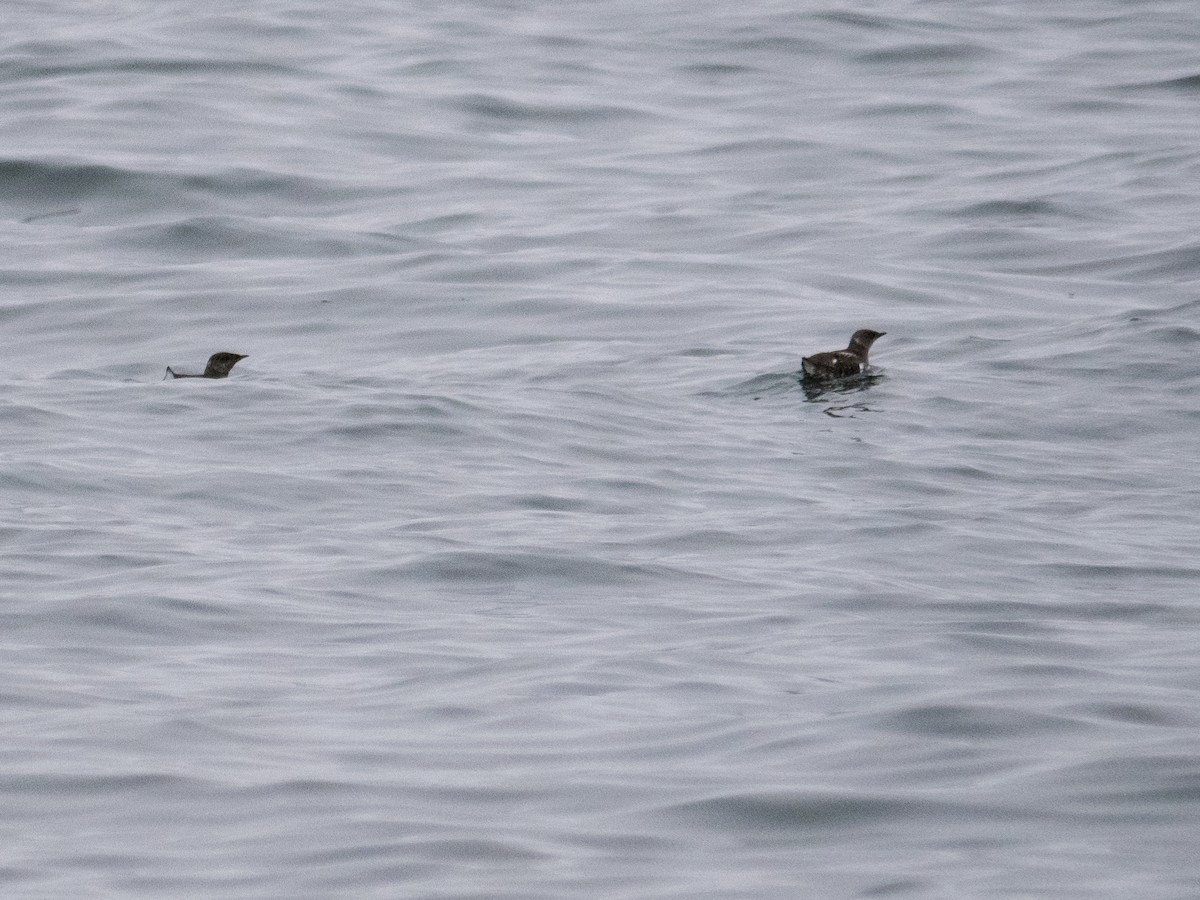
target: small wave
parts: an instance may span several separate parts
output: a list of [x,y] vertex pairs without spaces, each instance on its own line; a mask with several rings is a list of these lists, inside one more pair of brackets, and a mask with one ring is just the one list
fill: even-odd
[[919,799],[901,799],[879,795],[805,791],[781,792],[768,793],[741,793],[724,795],[671,807],[663,811],[666,816],[687,820],[691,824],[739,831],[772,832],[810,831],[824,833],[837,828],[855,827],[868,823],[883,824],[890,821],[910,821],[920,818],[938,818],[951,814],[951,804]]
[[645,113],[627,106],[615,106],[604,104],[563,104],[526,102],[490,94],[470,94],[459,98],[456,105],[464,111],[477,117],[510,124],[535,123],[586,124],[609,123],[622,120],[645,117]]
[[862,53],[857,57],[859,61],[867,64],[892,66],[901,65],[957,62],[975,59],[988,55],[989,51],[979,46],[968,44],[920,43]]
[[997,219],[1038,221],[1049,217],[1076,218],[1075,214],[1063,205],[1043,199],[1031,199],[1027,200],[995,200],[976,203],[961,208],[949,214],[956,217],[974,219]]
[[919,706],[902,710],[885,717],[887,726],[901,731],[942,738],[969,739],[1027,736],[1061,733],[1078,729],[1080,725],[1070,717],[1047,715],[1013,707],[993,706],[981,704],[943,704]]
[[1167,90],[1188,93],[1200,93],[1200,74],[1185,76],[1157,81],[1136,83],[1123,85],[1119,89],[1123,91],[1131,91],[1138,92],[1152,90]]
[[[125,191],[131,189],[140,177],[135,172],[107,165],[41,161],[25,159],[0,159],[0,191],[6,198],[27,203],[36,202],[50,205],[98,193]],[[27,217],[27,221],[32,221],[51,213]]]
[[247,258],[278,258],[326,256],[339,258],[393,252],[408,245],[406,239],[386,234],[349,232],[340,238],[326,229],[301,222],[286,226],[277,220],[265,220],[228,216],[195,216],[173,222],[138,225],[114,230],[109,239],[122,246],[139,245],[183,257],[208,259],[214,254]]
[[1200,244],[1193,243],[1171,249],[1100,258],[1092,257],[1061,263],[1023,267],[1013,265],[1003,266],[1004,270],[1041,275],[1083,275],[1094,277],[1102,274],[1115,279],[1142,282],[1146,279],[1156,279],[1172,283],[1186,283],[1200,280]]
[[593,557],[511,552],[507,553],[479,551],[446,551],[428,555],[390,570],[395,575],[426,580],[471,583],[504,583],[551,580],[575,585],[586,584],[627,584],[649,577],[656,579],[664,577],[663,566],[609,561]]

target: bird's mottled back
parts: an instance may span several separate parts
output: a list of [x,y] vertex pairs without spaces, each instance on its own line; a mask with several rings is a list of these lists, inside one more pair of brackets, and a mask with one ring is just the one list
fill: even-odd
[[828,381],[860,375],[867,371],[869,350],[874,341],[886,334],[869,329],[860,329],[854,333],[846,349],[819,353],[803,358],[802,369],[805,378],[821,381]]

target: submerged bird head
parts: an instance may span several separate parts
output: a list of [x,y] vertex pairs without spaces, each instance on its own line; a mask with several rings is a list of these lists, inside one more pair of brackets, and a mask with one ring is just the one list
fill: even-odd
[[245,355],[227,352],[219,352],[212,355],[209,359],[203,377],[214,378],[225,378],[237,362],[247,357]]
[[869,329],[860,329],[852,335],[848,349],[866,358],[869,349],[876,339],[885,335],[885,332],[879,332]]

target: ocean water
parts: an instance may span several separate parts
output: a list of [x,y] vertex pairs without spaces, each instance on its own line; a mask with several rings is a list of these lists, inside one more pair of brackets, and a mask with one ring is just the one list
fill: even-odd
[[[1191,2],[673,2],[315,3],[309,0],[62,4],[11,0],[0,28],[0,485],[0,893],[7,897],[418,898],[1194,898],[1200,895],[1200,475],[1200,142],[1200,21]],[[803,354],[842,347],[856,327],[880,329],[868,381],[815,391],[796,378]],[[166,365],[196,370],[218,349],[248,354],[227,380],[163,380]]]

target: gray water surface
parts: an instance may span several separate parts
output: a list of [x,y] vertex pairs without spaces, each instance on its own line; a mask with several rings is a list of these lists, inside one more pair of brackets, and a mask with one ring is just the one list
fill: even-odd
[[[52,4],[17,1],[0,29],[0,431],[0,893],[10,897],[749,898],[1193,898],[1200,896],[1199,447],[1200,21],[1191,2],[743,4],[595,2]],[[869,381],[816,392],[795,377],[803,354],[841,347],[859,326],[881,330]],[[162,380],[167,364],[197,371],[217,349],[249,354],[226,381]]]

